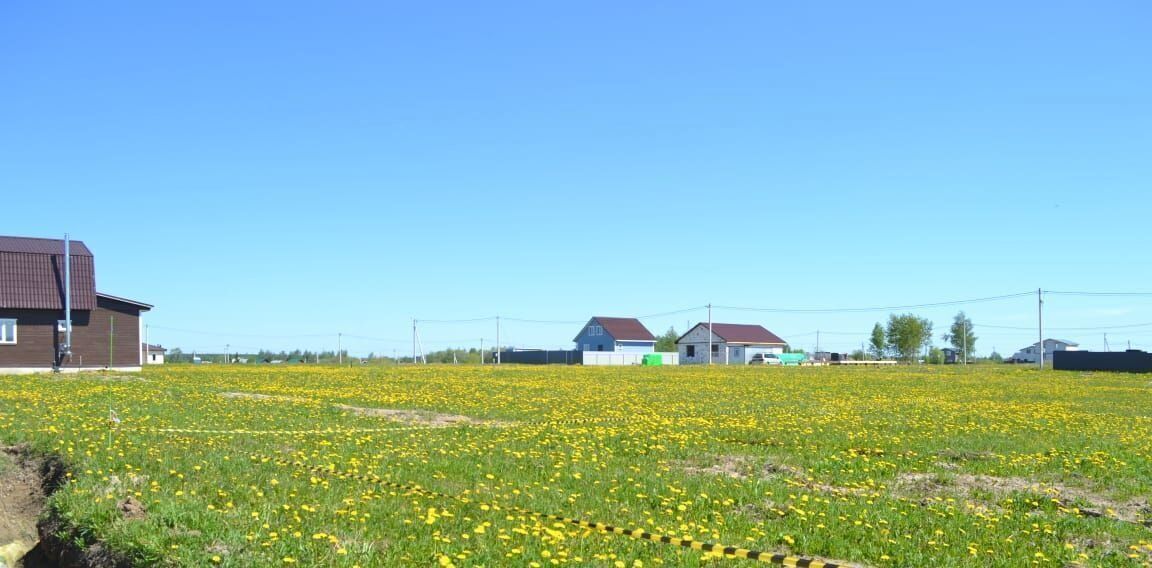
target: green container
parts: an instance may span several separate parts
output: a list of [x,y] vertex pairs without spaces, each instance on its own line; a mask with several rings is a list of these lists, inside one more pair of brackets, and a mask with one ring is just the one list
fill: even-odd
[[806,355],[802,353],[785,353],[777,355],[783,365],[799,365],[806,360]]
[[663,358],[661,354],[655,353],[650,354],[645,354],[642,359],[642,366],[663,366]]

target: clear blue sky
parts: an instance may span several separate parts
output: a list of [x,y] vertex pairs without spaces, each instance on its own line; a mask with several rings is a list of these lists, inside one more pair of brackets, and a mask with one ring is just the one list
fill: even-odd
[[[599,315],[646,315],[706,304],[773,307],[850,307],[913,304],[1036,290],[1148,290],[1152,165],[1152,7],[1146,2],[745,2],[303,3],[277,2],[5,2],[0,17],[0,234],[54,237],[69,232],[95,250],[100,290],[153,303],[151,340],[186,349],[335,347],[336,332],[377,339],[346,339],[352,353],[410,351],[411,318],[448,319],[491,316],[568,321]],[[1108,339],[1152,348],[1152,327],[1118,328],[1152,321],[1152,297],[1050,297],[1045,320],[1054,327],[1117,326]],[[760,323],[800,346],[812,348],[819,328],[824,348],[851,349],[888,313],[782,314],[717,310],[716,321]],[[1034,298],[965,305],[976,325],[1034,326]],[[422,325],[425,349],[494,341],[493,322]],[[522,346],[569,346],[580,325],[505,323],[503,341]],[[1009,353],[1035,339],[1034,331],[983,328],[978,351]],[[655,332],[707,317],[699,310],[646,321]],[[1102,330],[1046,332],[1102,348]],[[913,311],[934,320],[940,335],[957,306]]]

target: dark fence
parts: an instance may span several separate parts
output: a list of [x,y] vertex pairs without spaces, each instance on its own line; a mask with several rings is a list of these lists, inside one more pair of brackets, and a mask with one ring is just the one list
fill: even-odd
[[530,350],[528,351],[506,351],[500,352],[500,363],[519,364],[582,364],[582,352],[569,350]]
[[1152,354],[1138,350],[1130,350],[1122,352],[1062,351],[1054,351],[1053,356],[1053,368],[1057,370],[1140,372],[1152,372]]

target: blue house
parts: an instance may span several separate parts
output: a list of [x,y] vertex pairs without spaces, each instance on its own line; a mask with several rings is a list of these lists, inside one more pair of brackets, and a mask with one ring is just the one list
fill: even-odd
[[657,338],[636,318],[592,317],[574,339],[578,351],[622,352],[635,353],[653,353]]

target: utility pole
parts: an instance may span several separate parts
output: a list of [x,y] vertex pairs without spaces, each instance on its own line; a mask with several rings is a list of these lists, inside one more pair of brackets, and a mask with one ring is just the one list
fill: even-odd
[[708,361],[708,365],[711,365],[713,356],[712,355],[713,344],[712,327],[712,303],[707,304],[708,314],[708,349],[707,353]]
[[1042,310],[1043,306],[1042,289],[1038,288],[1037,292],[1038,302],[1038,351],[1039,355],[1038,360],[1038,368],[1043,371],[1044,365],[1044,350],[1042,324]]
[[110,316],[110,322],[109,345],[109,370],[111,370],[113,366],[113,354],[114,346],[113,348],[114,328],[114,316]]
[[480,348],[479,352],[480,360],[480,365],[483,366],[484,364],[484,342],[483,338],[480,338]]
[[500,316],[496,316],[496,340],[494,364],[499,365],[501,360],[500,351]]
[[968,364],[967,363],[967,334],[968,336],[967,323],[968,321],[966,315],[962,321],[962,325],[963,337],[962,341],[963,349],[963,355],[962,360],[964,365]]
[[417,342],[417,320],[413,317],[412,332],[412,363],[414,366],[416,362]]
[[816,330],[816,352],[820,354],[820,330]]
[[1104,333],[1104,342],[1105,352],[1109,352],[1110,351],[1108,342],[1107,333]]
[[225,348],[224,359],[224,363],[227,364],[230,362],[228,354],[230,349],[230,344],[226,344]]
[[342,366],[342,332],[338,332],[338,348],[337,352],[338,356],[338,365]]

